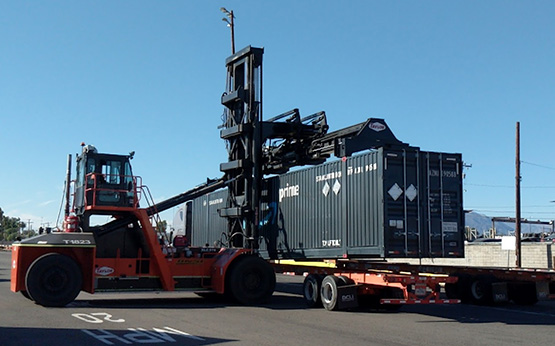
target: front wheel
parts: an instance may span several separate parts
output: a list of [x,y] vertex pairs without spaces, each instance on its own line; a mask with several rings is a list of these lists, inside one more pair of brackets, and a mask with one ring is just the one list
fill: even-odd
[[35,260],[28,269],[25,280],[27,292],[30,298],[40,305],[47,307],[61,307],[67,305],[75,299],[81,290],[82,284],[82,274],[80,268],[74,260],[67,256],[55,253],[51,253],[42,256]]
[[256,305],[266,303],[271,297],[274,291],[276,280],[275,273],[271,265],[267,262],[259,257],[253,256],[245,256],[236,260],[239,261],[233,265],[228,275],[227,286],[232,297],[241,304],[248,305]]
[[479,275],[473,278],[470,285],[470,295],[472,300],[475,304],[482,305],[492,305],[493,303],[492,284],[494,280],[492,277]]

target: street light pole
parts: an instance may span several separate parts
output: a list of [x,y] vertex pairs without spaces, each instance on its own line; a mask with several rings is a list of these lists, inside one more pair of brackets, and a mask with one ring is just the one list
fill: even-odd
[[234,17],[233,10],[229,11],[223,7],[219,9],[229,18],[222,18],[222,21],[226,22],[230,28],[231,30],[231,48],[232,54],[235,54],[234,30]]

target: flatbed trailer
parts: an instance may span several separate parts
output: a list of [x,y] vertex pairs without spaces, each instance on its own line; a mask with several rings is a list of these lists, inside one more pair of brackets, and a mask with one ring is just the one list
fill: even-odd
[[555,270],[549,270],[435,265],[422,265],[370,260],[333,260],[325,262],[312,262],[276,261],[272,262],[276,272],[294,275],[304,275],[303,290],[304,299],[309,307],[323,306],[328,310],[338,310],[367,305],[392,309],[405,304],[454,304],[462,302],[483,305],[492,305],[511,301],[520,305],[533,305],[539,300],[555,299]]

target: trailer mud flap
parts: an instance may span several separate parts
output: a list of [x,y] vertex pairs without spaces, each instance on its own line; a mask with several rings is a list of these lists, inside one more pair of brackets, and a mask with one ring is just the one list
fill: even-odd
[[493,283],[491,284],[492,288],[493,302],[496,303],[508,302],[509,300],[508,290],[507,287],[507,283],[503,282],[498,282],[500,283]]
[[536,282],[536,289],[537,299],[540,300],[548,300],[550,295],[549,282],[545,281],[540,281],[542,282]]
[[347,285],[343,286],[338,286],[338,298],[337,302],[338,306],[338,310],[343,310],[358,307],[358,292],[357,294],[358,286],[356,285]]

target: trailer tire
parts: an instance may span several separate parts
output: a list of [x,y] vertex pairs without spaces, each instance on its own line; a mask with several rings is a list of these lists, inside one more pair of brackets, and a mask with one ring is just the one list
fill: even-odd
[[323,279],[321,289],[321,300],[322,304],[326,310],[330,311],[334,311],[338,310],[339,306],[338,301],[338,287],[345,285],[345,281],[339,277],[332,275],[328,275]]
[[303,283],[303,297],[306,303],[309,308],[316,308],[322,306],[321,295],[320,295],[323,278],[323,276],[318,274],[309,274],[305,279]]
[[38,258],[32,263],[27,271],[25,280],[27,293],[37,304],[47,307],[62,307],[68,304],[74,300],[80,292],[82,285],[82,274],[79,266],[74,260],[67,256],[55,253],[49,253]]
[[508,288],[509,292],[509,297],[515,304],[520,305],[532,305],[537,304],[538,300],[536,292],[536,286],[534,282],[516,282],[514,283],[510,283]]
[[470,295],[472,302],[478,305],[492,305],[493,301],[492,284],[494,280],[491,276],[479,275],[471,279],[470,290]]
[[464,303],[470,303],[471,301],[470,287],[471,283],[471,276],[467,274],[461,273],[457,273],[453,275],[451,275],[458,278],[457,282],[453,283],[447,283],[445,286],[445,293],[449,299],[460,299]]
[[231,297],[241,304],[248,305],[256,305],[268,302],[274,292],[276,281],[275,273],[272,266],[267,262],[259,257],[248,255],[236,260],[237,262],[232,267],[228,276],[227,286]]

